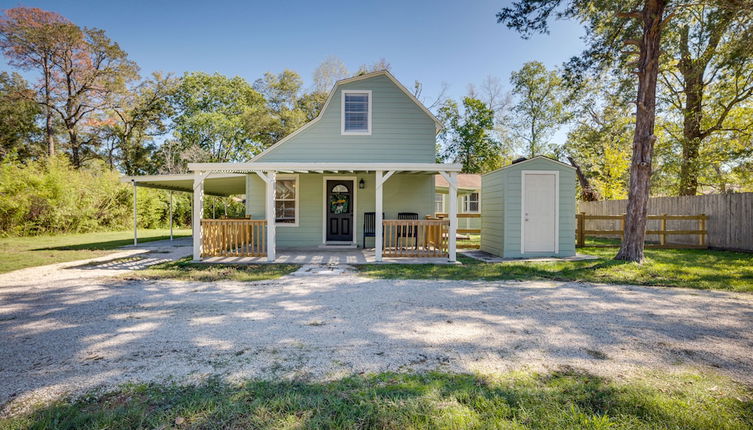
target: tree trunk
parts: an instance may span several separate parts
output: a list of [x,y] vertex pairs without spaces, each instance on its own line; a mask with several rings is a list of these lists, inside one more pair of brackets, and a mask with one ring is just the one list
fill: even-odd
[[647,209],[649,197],[653,149],[656,138],[654,134],[656,101],[656,90],[659,67],[662,21],[667,0],[645,0],[642,12],[642,26],[643,32],[640,44],[640,55],[638,65],[638,85],[636,119],[630,174],[628,200],[623,241],[615,259],[642,263],[644,256],[644,245]]
[[679,196],[692,196],[697,194],[698,184],[699,154],[701,143],[704,137],[701,128],[701,123],[703,112],[703,96],[704,90],[703,77],[706,65],[694,62],[689,59],[680,64],[680,70],[684,81],[685,105],[683,111],[683,129],[682,152],[679,187]]
[[43,66],[45,101],[45,111],[46,115],[45,122],[45,130],[48,147],[48,154],[51,158],[55,153],[55,145],[53,137],[52,118],[52,111],[50,105],[50,71],[47,57],[45,57]]
[[588,202],[593,201],[597,201],[601,199],[601,197],[597,190],[593,188],[588,179],[582,171],[582,170],[578,163],[571,156],[567,156],[567,159],[576,170],[576,174],[581,188],[581,195],[583,200]]
[[68,131],[71,149],[71,161],[73,165],[77,169],[81,167],[81,158],[79,145],[78,141],[78,137],[76,131],[69,127]]

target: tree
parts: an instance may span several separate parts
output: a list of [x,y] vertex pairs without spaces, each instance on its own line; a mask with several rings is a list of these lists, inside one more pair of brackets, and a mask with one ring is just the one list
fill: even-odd
[[384,58],[380,58],[378,61],[370,65],[362,64],[356,74],[356,76],[364,75],[365,74],[380,71],[387,71],[391,70],[391,64]]
[[512,94],[518,99],[512,108],[513,115],[512,130],[514,138],[521,142],[527,157],[533,157],[547,151],[551,135],[566,119],[566,113],[562,98],[563,98],[561,81],[556,71],[549,71],[541,62],[533,61],[524,64],[521,70],[511,73]]
[[334,56],[330,56],[325,59],[315,70],[313,74],[313,91],[316,93],[320,93],[327,94],[333,87],[337,81],[347,78],[349,75],[347,68],[340,58]]
[[172,113],[170,98],[177,87],[177,80],[170,76],[163,76],[159,73],[154,73],[150,79],[145,80],[132,88],[128,88],[114,96],[112,103],[108,110],[105,131],[106,136],[112,143],[112,150],[108,157],[112,168],[116,154],[120,165],[124,173],[131,175],[148,172],[153,172],[155,168],[150,168],[148,158],[153,151],[154,147],[149,145],[153,137],[167,133],[166,121]]
[[51,103],[53,82],[53,61],[66,51],[71,49],[80,43],[80,33],[77,27],[61,15],[35,8],[18,7],[5,11],[5,16],[0,17],[0,49],[9,60],[9,64],[25,70],[37,70],[41,72],[40,84],[38,90],[41,95],[40,103],[45,109],[45,132],[49,155],[54,155],[55,151],[54,134]]
[[491,138],[490,134],[494,125],[494,112],[480,100],[468,97],[464,97],[463,102],[463,109],[462,114],[455,100],[448,99],[439,110],[439,117],[445,125],[439,137],[445,143],[444,158],[463,164],[463,173],[480,173],[498,168],[501,164],[500,143]]
[[753,35],[752,18],[728,8],[711,7],[703,5],[688,5],[677,12],[670,23],[671,27],[667,33],[664,51],[666,64],[660,75],[666,94],[665,101],[674,110],[681,113],[682,121],[681,136],[676,136],[681,145],[681,165],[679,173],[679,195],[694,195],[698,192],[699,177],[702,173],[701,154],[704,145],[713,134],[730,131],[731,112],[753,96],[753,43],[749,42]]
[[269,72],[264,74],[263,78],[255,80],[253,88],[265,97],[270,111],[276,122],[269,130],[269,137],[272,142],[276,142],[302,126],[307,120],[307,113],[299,107],[303,82],[299,74],[291,70],[285,70],[277,75]]
[[[577,19],[586,24],[586,40],[588,47],[581,57],[570,61],[569,73],[577,75],[595,65],[604,68],[612,65],[615,58],[623,59],[636,52],[620,53],[625,45],[638,46],[637,74],[638,78],[636,105],[637,105],[628,200],[624,237],[616,259],[641,262],[643,258],[646,219],[653,151],[656,138],[654,134],[656,99],[656,84],[658,79],[661,38],[667,4],[667,0],[614,1],[592,0],[521,0],[497,13],[498,22],[503,22],[527,36],[534,32],[547,32],[549,18],[554,13],[556,17]],[[556,10],[564,3],[563,10]]]
[[259,117],[263,119],[267,110],[264,97],[242,78],[238,77],[229,78],[223,75],[196,72],[184,74],[171,98],[171,104],[176,113],[173,119],[175,136],[182,148],[171,152],[183,153],[189,151],[194,154],[189,161],[205,161],[218,162],[245,161],[262,150],[270,135],[259,129],[252,129],[253,125],[259,126],[260,121],[249,121],[248,117]]
[[17,73],[10,74],[6,72],[0,72],[0,160],[15,154],[20,159],[34,158],[45,151],[37,143],[38,136],[40,131],[37,125],[37,120],[41,113],[39,106],[33,100],[33,90],[29,88],[28,83]]
[[[576,82],[593,69],[606,70],[615,67],[623,73],[634,72],[637,76],[636,109],[625,232],[621,246],[615,259],[641,262],[643,258],[646,220],[654,147],[655,142],[656,98],[663,33],[669,22],[677,11],[693,3],[670,0],[517,0],[512,6],[504,8],[497,14],[497,19],[527,37],[534,33],[547,32],[550,17],[578,20],[585,24],[587,49],[569,62],[566,71],[570,80]],[[711,4],[748,15],[753,13],[753,0],[708,0],[695,3]],[[636,46],[638,51],[623,49],[627,46]],[[628,62],[637,56],[637,62]]]

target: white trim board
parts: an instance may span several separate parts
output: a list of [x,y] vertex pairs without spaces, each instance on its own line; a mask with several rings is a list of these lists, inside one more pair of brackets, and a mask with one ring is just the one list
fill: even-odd
[[559,254],[559,197],[560,193],[559,178],[559,170],[521,170],[521,187],[520,191],[521,195],[520,224],[520,244],[521,254],[525,254],[525,182],[526,174],[533,174],[540,175],[542,174],[555,176],[554,195],[555,199],[554,206],[554,219],[555,223],[554,234],[554,254]]
[[322,244],[328,244],[326,237],[327,231],[327,181],[330,180],[352,181],[353,209],[353,224],[352,229],[353,233],[352,244],[357,246],[358,219],[357,206],[357,195],[358,191],[357,184],[357,176],[322,176],[322,188],[323,192],[322,201]]
[[463,169],[461,164],[453,163],[444,164],[438,163],[382,163],[346,162],[335,163],[325,162],[252,162],[241,163],[189,163],[188,168],[192,171],[202,171],[248,173],[259,171],[285,171],[305,173],[311,171],[315,172],[320,171],[368,172],[373,171],[404,171],[433,173],[450,172],[459,172]]

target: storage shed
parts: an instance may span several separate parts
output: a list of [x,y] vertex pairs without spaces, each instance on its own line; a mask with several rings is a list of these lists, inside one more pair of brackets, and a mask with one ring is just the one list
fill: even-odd
[[505,258],[543,257],[547,256],[566,257],[575,255],[576,175],[573,166],[542,156],[537,156],[533,158],[517,162],[486,174],[482,176],[481,197],[481,250]]

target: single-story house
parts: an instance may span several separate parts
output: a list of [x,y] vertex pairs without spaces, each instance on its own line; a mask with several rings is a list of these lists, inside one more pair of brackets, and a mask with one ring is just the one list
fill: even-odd
[[[480,204],[481,186],[481,174],[468,174],[460,173],[457,177],[458,184],[457,188],[458,210],[459,219],[458,221],[459,229],[466,231],[473,231],[481,228],[480,216],[481,210]],[[435,175],[435,212],[438,216],[442,217],[447,214],[449,201],[449,185],[445,178],[440,175]]]
[[[319,116],[246,162],[206,163],[189,163],[190,174],[124,177],[124,181],[140,186],[192,192],[194,204],[193,217],[193,256],[196,261],[209,256],[264,256],[274,262],[278,248],[291,250],[316,248],[373,247],[376,261],[381,261],[383,256],[438,257],[456,261],[458,175],[461,165],[436,162],[436,135],[441,129],[441,122],[387,71],[378,71],[338,81],[331,90]],[[246,219],[202,219],[204,194],[219,195],[244,194],[246,198]],[[435,175],[441,176],[447,184],[447,216],[441,220],[435,217]]]

